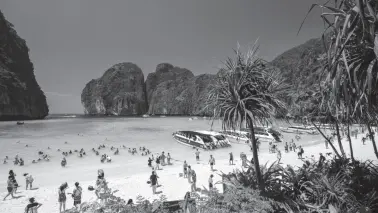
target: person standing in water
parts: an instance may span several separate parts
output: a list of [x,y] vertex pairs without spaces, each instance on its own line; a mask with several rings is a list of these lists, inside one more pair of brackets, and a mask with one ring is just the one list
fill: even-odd
[[211,171],[214,171],[213,167],[215,164],[215,160],[213,156],[211,154],[210,156],[209,162],[211,169]]
[[200,159],[199,154],[200,156],[200,153],[198,149],[197,149],[195,153],[196,157],[196,161],[199,161]]

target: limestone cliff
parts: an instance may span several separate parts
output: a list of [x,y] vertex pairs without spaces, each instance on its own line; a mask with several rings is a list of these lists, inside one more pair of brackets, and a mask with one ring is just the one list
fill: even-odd
[[190,71],[184,68],[175,67],[172,65],[168,63],[162,63],[157,65],[155,73],[151,73],[147,76],[146,83],[147,101],[150,103],[152,96],[153,92],[157,89],[158,85],[163,82],[179,80],[180,81],[189,79],[193,77],[194,77],[193,73]]
[[198,76],[194,76],[191,71],[173,66],[169,64],[159,64],[157,67],[156,72],[149,75],[146,82],[147,91],[150,95],[148,96],[149,108],[148,113],[151,114],[185,115],[200,115],[209,114],[205,110],[205,104],[207,97],[210,83],[215,79],[215,75],[204,74]]
[[87,83],[81,95],[81,99],[84,109],[85,114],[96,115],[139,115],[144,114],[147,110],[147,104],[145,96],[144,77],[142,70],[136,65],[132,63],[120,63],[113,66],[104,73],[102,77],[98,79],[94,79]]
[[37,119],[41,119],[48,115],[48,108],[45,95],[39,86],[35,78],[33,65],[29,58],[29,50],[24,40],[18,36],[11,23],[7,21],[0,10],[0,120],[16,120]]

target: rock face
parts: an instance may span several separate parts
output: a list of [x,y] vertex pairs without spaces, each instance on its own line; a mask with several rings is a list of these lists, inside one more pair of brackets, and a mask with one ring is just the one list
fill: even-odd
[[156,72],[149,75],[146,82],[147,91],[149,103],[149,107],[148,114],[186,115],[202,115],[207,114],[205,110],[205,105],[210,83],[215,79],[215,75],[204,74],[198,76],[194,76],[191,71],[173,66],[169,64],[159,64],[156,69]]
[[39,86],[35,78],[33,65],[29,58],[29,50],[24,39],[19,37],[14,29],[12,24],[8,22],[0,10],[0,120],[16,120],[41,119],[48,115],[48,108],[45,95]]
[[283,75],[287,80],[289,84],[293,86],[294,91],[298,91],[287,96],[286,101],[289,107],[288,112],[294,116],[302,116],[308,114],[308,112],[303,112],[303,108],[310,108],[306,105],[315,105],[310,102],[310,97],[319,90],[319,82],[323,81],[325,76],[322,76],[322,68],[321,70],[322,61],[326,57],[323,43],[321,39],[311,39],[305,43],[289,50],[280,55],[269,64],[280,69]]
[[157,88],[160,83],[165,82],[178,80],[179,81],[184,81],[193,77],[194,77],[193,73],[187,69],[176,67],[168,63],[162,63],[157,65],[155,73],[151,73],[147,76],[146,83],[147,101],[150,103],[152,96],[154,92]]
[[91,81],[87,84],[82,93],[82,103],[85,109],[85,114],[98,115],[140,115],[146,113],[160,115],[208,115],[210,110],[205,109],[208,92],[210,88],[210,84],[215,80],[216,75],[205,74],[196,76],[189,70],[164,63],[157,65],[156,71],[148,75],[145,84],[143,81],[143,73],[136,65],[129,63],[118,64],[106,71],[103,77]]
[[84,88],[81,95],[81,100],[84,107],[85,114],[96,115],[139,115],[144,114],[147,110],[147,106],[144,83],[144,76],[142,70],[136,65],[132,63],[120,63],[113,66],[105,72],[101,78],[91,80]]

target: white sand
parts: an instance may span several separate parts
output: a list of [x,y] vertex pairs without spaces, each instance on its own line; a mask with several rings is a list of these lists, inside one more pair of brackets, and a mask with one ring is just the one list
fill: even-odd
[[[91,155],[83,159],[77,160],[73,157],[68,157],[68,167],[63,169],[59,165],[60,159],[60,155],[55,155],[51,162],[44,162],[33,165],[29,164],[23,167],[15,167],[11,162],[6,165],[0,165],[0,185],[2,190],[0,194],[0,213],[14,213],[23,212],[25,207],[28,203],[28,198],[35,197],[36,201],[43,204],[39,211],[43,213],[58,212],[58,186],[67,181],[70,187],[66,192],[72,192],[74,186],[74,182],[79,181],[83,189],[83,202],[94,200],[95,196],[93,192],[87,190],[88,186],[95,184],[97,173],[97,169],[104,169],[105,177],[109,183],[110,188],[120,190],[115,194],[126,200],[132,198],[136,203],[136,198],[139,194],[147,199],[153,200],[161,195],[166,196],[168,200],[182,199],[187,191],[190,191],[190,185],[187,180],[178,176],[182,171],[182,165],[181,161],[173,161],[173,165],[163,167],[163,170],[158,170],[159,182],[162,186],[156,191],[162,191],[162,194],[153,196],[150,185],[146,183],[149,178],[151,169],[147,167],[146,158],[138,155],[130,157],[131,155],[125,150],[120,149],[121,156],[112,156],[114,162],[107,164],[100,164],[98,156],[94,156],[89,147],[85,147],[87,153]],[[221,160],[216,151],[211,153],[215,156],[216,165],[213,167],[219,171],[213,172],[210,171],[210,167],[207,163],[209,158],[210,153],[201,152],[201,160],[198,165],[194,158],[194,153],[192,158],[187,160],[197,174],[197,188],[208,187],[208,179],[210,174],[214,174],[214,182],[220,181],[221,177],[217,175],[220,171],[227,173],[235,169],[240,168],[239,151],[244,150],[250,160],[252,156],[247,147],[240,145],[234,145],[227,153],[231,151],[234,153],[234,161],[236,165],[230,166],[227,159],[224,155]],[[354,139],[354,154],[356,159],[372,159],[376,160],[370,140],[366,140],[366,145],[362,145],[361,139],[363,135],[359,135],[358,139]],[[11,199],[9,196],[5,202],[1,199],[6,195],[6,180],[9,169],[13,169],[17,175],[16,177],[20,187],[16,196],[23,196],[17,199]],[[304,147],[304,157],[314,155],[317,159],[320,153],[332,152],[331,148],[325,149],[324,143],[320,143]],[[283,150],[283,142],[279,145],[282,153],[281,163],[300,166],[304,162],[299,160],[295,152],[285,153]],[[15,144],[9,145],[1,144],[3,149],[7,145],[8,150],[13,149],[12,153],[18,153],[22,156],[28,156],[35,155],[36,148],[31,151],[23,146]],[[262,150],[259,155],[260,164],[276,161],[276,155],[268,153],[266,148],[267,144],[263,144]],[[26,172],[31,173],[35,179],[33,187],[37,187],[37,190],[29,190],[25,191],[25,180],[22,174]],[[48,137],[42,139],[44,144],[52,146],[51,140],[59,140],[60,142],[67,140],[68,136],[63,136],[54,138]],[[73,206],[73,200],[67,195],[67,210]],[[349,154],[349,147],[348,143],[344,142],[344,149]],[[74,150],[75,145],[71,142],[67,146]],[[222,191],[222,184],[214,186],[220,191]],[[180,159],[180,156],[171,153],[173,158]],[[76,141],[74,136],[70,136],[69,141]],[[12,160],[14,155],[7,153]],[[50,150],[49,152],[53,154],[57,150]],[[101,136],[105,142],[106,136]],[[84,140],[91,140],[89,137]]]

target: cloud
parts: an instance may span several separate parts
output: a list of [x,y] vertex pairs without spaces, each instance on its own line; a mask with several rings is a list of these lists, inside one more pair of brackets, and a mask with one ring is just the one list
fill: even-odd
[[55,92],[44,92],[45,94],[54,96],[69,97],[75,97],[78,95],[68,94],[61,93]]

